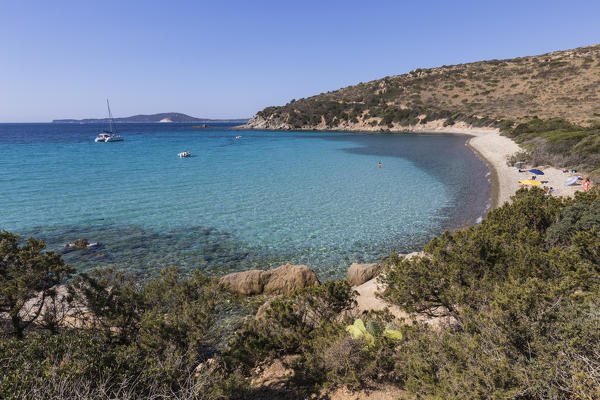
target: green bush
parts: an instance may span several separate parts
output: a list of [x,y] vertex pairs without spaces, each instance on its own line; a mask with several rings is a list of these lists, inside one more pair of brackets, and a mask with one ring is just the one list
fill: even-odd
[[266,310],[263,317],[251,320],[246,325],[234,338],[225,356],[232,365],[242,364],[250,368],[268,357],[278,357],[290,354],[298,354],[310,333],[322,324],[336,319],[343,311],[348,310],[355,304],[354,293],[346,281],[327,281],[323,285],[299,290],[290,295],[274,299]]
[[[26,329],[36,321],[41,316],[49,301],[57,296],[56,286],[64,282],[75,271],[65,263],[58,254],[50,251],[44,253],[45,247],[44,242],[30,237],[24,244],[20,245],[21,237],[5,231],[0,231],[0,313],[6,313],[10,319],[11,333],[22,339]],[[45,320],[54,320],[52,316]]]
[[403,345],[393,356],[405,387],[416,395],[432,398],[593,398],[600,393],[600,354],[594,349],[600,334],[600,315],[597,311],[600,303],[600,237],[595,209],[600,199],[596,193],[581,194],[573,200],[561,200],[545,196],[542,190],[520,190],[512,203],[492,211],[482,224],[436,238],[424,249],[429,256],[406,260],[390,258],[384,280],[388,287],[383,295],[390,301],[410,311],[429,316],[444,316],[450,318],[442,331],[419,326],[406,330]]
[[[243,397],[246,384],[235,368],[225,371],[224,364],[219,362],[209,370],[197,372],[196,367],[215,352],[221,341],[229,339],[227,333],[215,332],[212,328],[219,319],[227,318],[228,309],[244,310],[244,305],[230,294],[213,278],[208,278],[196,272],[188,277],[182,277],[175,268],[164,269],[159,276],[148,282],[139,281],[133,275],[110,268],[76,276],[69,286],[70,297],[64,299],[80,306],[72,310],[70,317],[76,321],[75,328],[62,327],[53,334],[37,331],[0,342],[0,365],[5,373],[0,380],[0,398],[140,398],[179,395],[185,398],[212,399]],[[233,319],[230,333],[239,326]]]
[[516,141],[528,149],[531,163],[539,165],[549,164],[558,167],[567,167],[591,171],[598,169],[600,165],[600,130],[597,126],[585,127],[577,126],[559,118],[544,120],[535,118],[528,122],[520,124],[512,130],[508,129],[503,130]]

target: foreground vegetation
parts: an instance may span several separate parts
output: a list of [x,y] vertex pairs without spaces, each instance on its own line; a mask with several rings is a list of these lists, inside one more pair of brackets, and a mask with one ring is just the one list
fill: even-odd
[[[72,277],[62,300],[54,285],[74,273],[37,241],[17,245],[17,238],[6,232],[0,236],[0,304],[4,322],[0,348],[0,398],[186,398],[195,399],[276,398],[279,392],[260,392],[249,383],[257,367],[280,358],[295,372],[286,384],[286,394],[303,398],[324,388],[344,387],[355,389],[383,384],[401,387],[413,398],[440,398],[591,399],[600,398],[600,196],[595,192],[579,193],[575,199],[548,198],[541,190],[520,190],[511,203],[497,208],[479,225],[435,238],[425,247],[426,256],[408,260],[394,255],[385,260],[385,272],[380,279],[387,285],[383,298],[414,316],[421,315],[436,323],[394,320],[388,312],[363,315],[368,335],[351,335],[346,328],[356,320],[354,293],[346,281],[331,282],[272,299],[257,318],[230,318],[233,309],[239,315],[253,315],[258,307],[227,292],[217,281],[197,273],[184,277],[171,267],[149,282],[139,282],[131,275],[110,269]],[[23,313],[27,303],[40,303],[35,293],[45,292],[46,307]],[[393,336],[384,335],[386,326],[402,332]],[[31,323],[32,311],[40,315]],[[68,310],[56,304],[69,304]]]

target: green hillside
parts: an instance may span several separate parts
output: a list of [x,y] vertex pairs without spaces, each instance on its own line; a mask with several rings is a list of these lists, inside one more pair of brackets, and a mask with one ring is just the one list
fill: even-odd
[[271,129],[322,129],[399,131],[425,126],[435,120],[445,126],[451,126],[462,121],[475,126],[491,125],[498,126],[527,121],[534,116],[544,119],[562,118],[574,123],[588,126],[600,120],[600,45],[586,47],[534,56],[500,60],[492,60],[426,69],[417,69],[406,74],[391,76],[303,99],[293,100],[284,106],[267,108],[257,113],[247,126]]

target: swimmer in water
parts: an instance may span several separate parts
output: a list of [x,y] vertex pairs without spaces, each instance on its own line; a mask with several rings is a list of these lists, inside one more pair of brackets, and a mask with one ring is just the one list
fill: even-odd
[[382,164],[381,162],[378,162],[378,168],[381,168]]

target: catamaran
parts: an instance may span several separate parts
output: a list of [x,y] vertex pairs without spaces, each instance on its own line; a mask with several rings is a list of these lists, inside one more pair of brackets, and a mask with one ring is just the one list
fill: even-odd
[[108,99],[107,100],[107,105],[109,117],[109,130],[104,130],[95,138],[94,142],[110,142],[123,141],[122,136],[118,135],[113,129],[113,118]]

